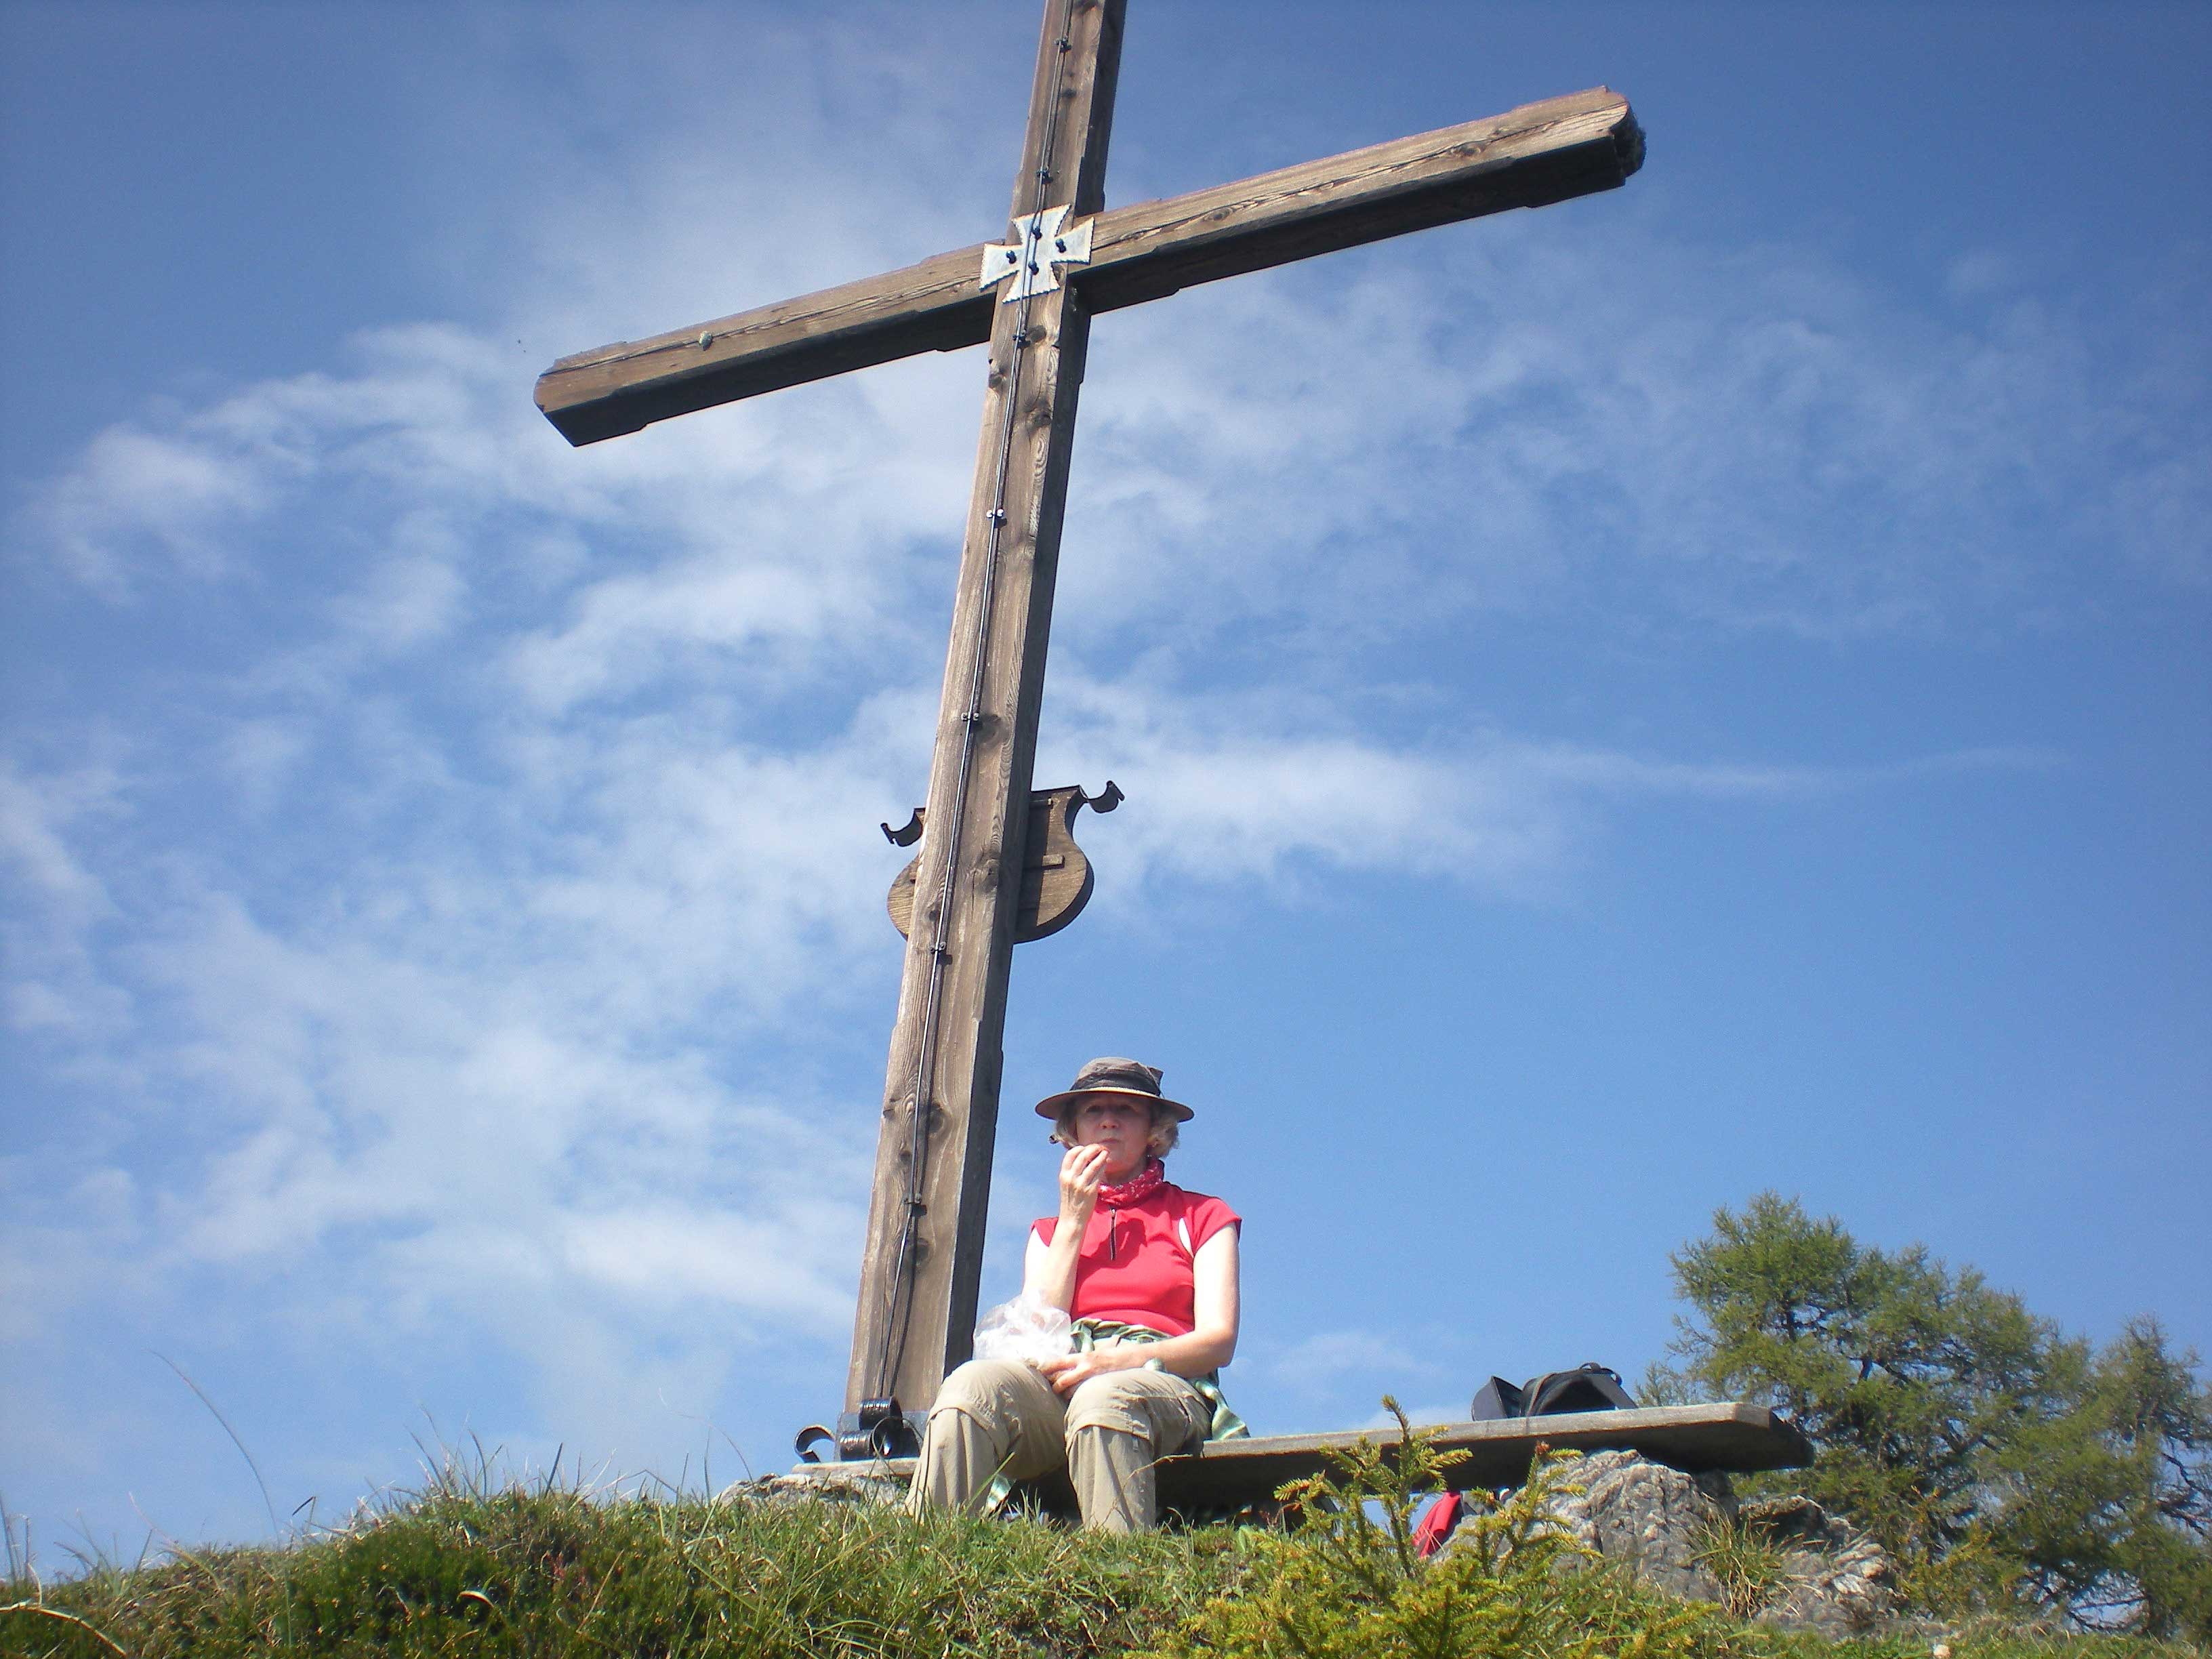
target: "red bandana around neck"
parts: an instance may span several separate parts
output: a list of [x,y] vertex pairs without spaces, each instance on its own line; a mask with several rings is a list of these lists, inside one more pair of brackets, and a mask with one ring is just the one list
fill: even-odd
[[1140,1201],[1154,1194],[1165,1182],[1164,1162],[1158,1158],[1149,1158],[1139,1172],[1119,1185],[1105,1184],[1099,1188],[1099,1201],[1110,1207],[1118,1208]]

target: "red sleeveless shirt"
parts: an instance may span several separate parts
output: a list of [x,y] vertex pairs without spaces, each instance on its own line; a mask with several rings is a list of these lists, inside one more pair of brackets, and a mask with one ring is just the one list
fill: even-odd
[[[1078,1259],[1071,1316],[1139,1324],[1173,1337],[1189,1334],[1194,1328],[1194,1257],[1198,1249],[1224,1227],[1241,1226],[1241,1219],[1222,1200],[1164,1183],[1145,1199],[1116,1208],[1100,1203],[1091,1218]],[[1057,1217],[1035,1221],[1032,1231],[1048,1245],[1054,1237]]]

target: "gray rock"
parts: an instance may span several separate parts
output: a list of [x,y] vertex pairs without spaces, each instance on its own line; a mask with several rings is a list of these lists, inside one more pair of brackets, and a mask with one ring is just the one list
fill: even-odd
[[1715,1474],[1693,1476],[1622,1449],[1589,1455],[1564,1466],[1564,1483],[1583,1490],[1559,1492],[1547,1508],[1573,1540],[1609,1559],[1626,1563],[1642,1581],[1667,1593],[1690,1599],[1722,1601],[1724,1591],[1711,1572],[1696,1559],[1712,1527],[1733,1517],[1735,1504],[1725,1475]]
[[743,1498],[768,1502],[818,1501],[857,1504],[903,1504],[911,1474],[911,1460],[881,1460],[875,1462],[802,1465],[789,1472],[736,1482],[718,1495],[720,1499]]
[[1833,1638],[1862,1636],[1892,1625],[1900,1613],[1895,1570],[1881,1547],[1809,1499],[1795,1498],[1737,1502],[1724,1474],[1689,1474],[1628,1451],[1608,1449],[1564,1464],[1560,1479],[1580,1491],[1558,1492],[1546,1509],[1570,1540],[1606,1559],[1627,1564],[1641,1581],[1669,1595],[1727,1604],[1729,1589],[1700,1559],[1717,1527],[1732,1524],[1748,1534],[1747,1543],[1771,1550],[1778,1579],[1757,1618],[1775,1626]]
[[1780,1548],[1786,1577],[1776,1597],[1759,1614],[1759,1620],[1784,1629],[1809,1632],[1832,1639],[1864,1635],[1888,1625],[1899,1615],[1900,1599],[1894,1565],[1879,1545],[1808,1498],[1787,1498],[1747,1502],[1740,1508],[1740,1524]]

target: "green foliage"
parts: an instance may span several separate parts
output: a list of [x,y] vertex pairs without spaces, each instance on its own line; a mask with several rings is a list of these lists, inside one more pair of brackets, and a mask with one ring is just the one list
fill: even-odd
[[1710,1571],[1723,1589],[1723,1605],[1733,1616],[1749,1620],[1772,1603],[1790,1578],[1786,1552],[1768,1532],[1732,1518],[1723,1518],[1709,1528],[1694,1559]]
[[2203,1659],[2203,1650],[2142,1638],[2077,1632],[2065,1635],[2029,1632],[1998,1625],[1979,1624],[1945,1638],[1933,1638],[1917,1631],[1881,1638],[1830,1642],[1813,1635],[1762,1632],[1764,1654],[1770,1659]]
[[1819,1448],[1815,1468],[1766,1482],[1802,1491],[1865,1526],[1901,1563],[1913,1599],[1940,1610],[2011,1607],[2061,1613],[2075,1624],[2212,1641],[2212,1395],[2195,1378],[2195,1354],[2172,1354],[2154,1321],[2139,1321],[2101,1354],[2028,1312],[2015,1297],[1992,1289],[1971,1268],[1954,1272],[1917,1246],[1893,1254],[1860,1245],[1832,1218],[1813,1220],[1796,1202],[1763,1194],[1740,1213],[1717,1212],[1712,1235],[1674,1256],[1678,1289],[1693,1310],[1674,1346],[1681,1369],[1655,1368],[1646,1390],[1655,1401],[1707,1395],[1763,1401],[1790,1412]]
[[[1334,1486],[1316,1480],[1285,1489],[1305,1522],[1289,1534],[1219,1528],[1140,1537],[1098,1536],[1025,1520],[910,1519],[898,1508],[816,1501],[609,1494],[447,1473],[425,1493],[364,1512],[349,1527],[285,1550],[218,1550],[42,1587],[15,1557],[0,1599],[0,1655],[40,1659],[239,1659],[272,1653],[345,1656],[484,1656],[882,1659],[1073,1659],[1127,1654],[1516,1659],[1932,1659],[1926,1634],[1836,1644],[1741,1625],[1716,1607],[1666,1601],[1551,1531],[1540,1516],[1546,1493],[1571,1489],[1572,1461],[1547,1462],[1522,1494],[1484,1504],[1443,1555],[1424,1563],[1412,1547],[1413,1508],[1453,1461],[1412,1432],[1395,1448],[1364,1447],[1339,1467]],[[2003,1629],[1953,1632],[1935,1659],[2205,1659],[2203,1652],[2133,1638],[2051,1641]]]
[[1558,1461],[1539,1465],[1521,1492],[1493,1503],[1474,1495],[1479,1511],[1461,1524],[1450,1548],[1425,1562],[1412,1543],[1414,1508],[1464,1454],[1441,1453],[1385,1398],[1401,1430],[1395,1447],[1364,1442],[1335,1459],[1334,1474],[1289,1484],[1278,1493],[1304,1521],[1290,1534],[1244,1534],[1243,1575],[1234,1591],[1206,1605],[1155,1650],[1154,1659],[1590,1659],[1598,1655],[1677,1659],[1749,1652],[1756,1645],[1714,1607],[1661,1597],[1589,1554],[1545,1517],[1544,1503],[1562,1480]]
[[406,1659],[417,1656],[1085,1656],[1118,1653],[1164,1631],[1222,1587],[1230,1566],[1223,1534],[1103,1538],[1027,1522],[992,1522],[940,1515],[916,1522],[895,1506],[811,1501],[606,1495],[446,1480],[422,1496],[386,1507],[328,1536],[290,1549],[210,1551],[129,1571],[105,1570],[46,1589],[18,1579],[0,1597],[0,1655],[232,1658],[274,1653]]
[[2100,1622],[2119,1620],[2152,1633],[2212,1641],[2212,1394],[2192,1375],[2193,1355],[2175,1357],[2154,1320],[2132,1322],[2118,1340],[2065,1382],[2069,1409],[2053,1419],[2027,1423],[1989,1459],[1994,1484],[2004,1499],[1990,1528],[1993,1545],[2021,1563],[2023,1585],[2039,1601],[2083,1608]]

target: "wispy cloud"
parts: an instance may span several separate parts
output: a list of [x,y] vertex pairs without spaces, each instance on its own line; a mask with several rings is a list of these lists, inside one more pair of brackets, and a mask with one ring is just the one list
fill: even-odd
[[1403,1388],[1410,1377],[1429,1377],[1438,1369],[1436,1361],[1421,1357],[1414,1346],[1396,1335],[1358,1328],[1311,1332],[1277,1352],[1244,1355],[1240,1364],[1245,1372],[1260,1371],[1273,1386],[1293,1394],[1336,1392],[1371,1387],[1376,1389]]
[[1294,272],[1104,319],[1086,406],[1080,546],[1090,563],[1063,576],[1078,628],[1118,649],[1147,629],[1202,655],[1264,623],[1273,648],[1312,656],[1397,636],[1407,620],[1593,605],[1598,629],[1771,630],[1832,639],[2050,627],[2178,583],[2201,585],[2207,552],[2197,457],[2212,438],[2212,399],[2180,365],[2212,366],[2212,331],[2164,293],[2137,295],[2170,325],[2141,331],[2002,289],[1942,306],[1776,247],[1720,250],[1671,239],[1648,222],[1608,228],[1605,261],[1516,222],[1447,244],[1432,260],[1377,262],[1348,286]]
[[[192,677],[190,716],[143,732],[98,770],[11,773],[0,823],[35,901],[17,908],[12,1018],[65,1051],[94,1018],[163,1103],[200,1102],[201,1126],[167,1175],[129,1194],[177,1266],[270,1258],[355,1234],[378,1241],[357,1259],[389,1287],[434,1266],[441,1297],[489,1305],[574,1280],[645,1309],[711,1304],[825,1334],[842,1325],[856,1201],[823,1206],[774,1178],[726,1188],[704,1171],[842,1158],[798,1100],[739,1097],[703,1069],[706,1028],[760,1034],[883,955],[874,820],[915,788],[937,647],[911,612],[945,572],[949,465],[857,391],[838,394],[836,428],[763,410],[584,456],[565,451],[513,397],[513,364],[484,337],[425,326],[364,336],[351,373],[269,382],[103,435],[31,507],[29,540],[100,604],[132,608],[156,592],[230,620],[290,599],[294,622]],[[1858,769],[1672,759],[1448,726],[1408,738],[1307,690],[1295,652],[1239,662],[1243,684],[1200,680],[1193,665],[1208,644],[1263,626],[1325,653],[1379,640],[1433,559],[1343,563],[1334,554],[1362,516],[1398,515],[1409,539],[1449,533],[1474,555],[1437,603],[1559,590],[1588,556],[1496,535],[1500,521],[1559,526],[1558,481],[1602,474],[1589,413],[1628,395],[1680,400],[1662,451],[1627,447],[1616,538],[1648,562],[1684,550],[1653,521],[1686,499],[1671,477],[1686,445],[1710,472],[1741,450],[1693,442],[1730,401],[1842,431],[1880,376],[1853,377],[1849,348],[1779,321],[1711,370],[1699,349],[1627,351],[1611,370],[1539,320],[1470,360],[1467,337],[1413,331],[1399,284],[1444,279],[1392,272],[1337,297],[1273,289],[1194,352],[1155,326],[1120,348],[1139,368],[1094,403],[1095,458],[1046,759],[1109,754],[1146,803],[1119,837],[1137,896],[1162,882],[1295,881],[1302,866],[1433,870],[1497,893],[1540,892],[1571,866],[1592,821],[1637,795],[1778,801],[1897,785],[1917,770],[2037,763],[2023,750],[1908,757]],[[1770,562],[1735,550],[1762,581],[1802,565],[1808,614],[1833,596],[1814,551]],[[1158,653],[1115,662],[1112,641],[1163,607],[1177,617]],[[1822,469],[1806,439],[1771,465],[1816,495]],[[952,394],[932,379],[894,385],[901,416]],[[1271,332],[1328,342],[1304,360],[1251,349]],[[1897,453],[1904,416],[1850,454]],[[1224,523],[1233,544],[1196,556],[1190,538]]]

